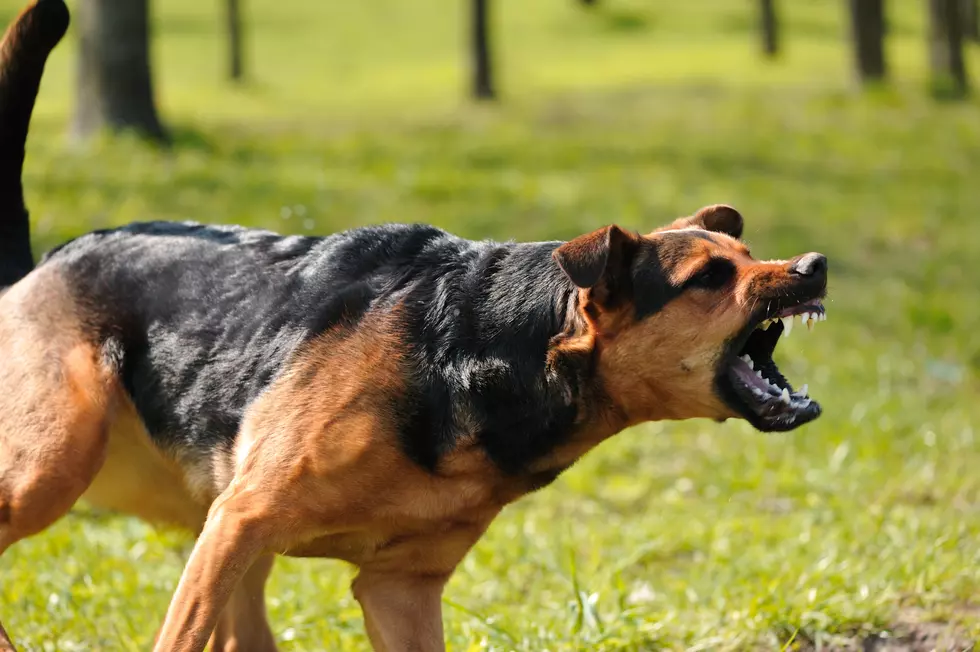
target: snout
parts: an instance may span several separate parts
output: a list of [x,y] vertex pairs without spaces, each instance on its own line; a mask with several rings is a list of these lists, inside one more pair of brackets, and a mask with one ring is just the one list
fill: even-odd
[[804,277],[808,277],[814,281],[826,281],[828,264],[826,256],[816,252],[811,252],[797,257],[789,262],[789,273]]
[[826,256],[815,252],[811,252],[797,257],[788,262],[787,271],[790,277],[801,290],[805,288],[806,293],[822,294],[825,290],[827,285],[828,263]]

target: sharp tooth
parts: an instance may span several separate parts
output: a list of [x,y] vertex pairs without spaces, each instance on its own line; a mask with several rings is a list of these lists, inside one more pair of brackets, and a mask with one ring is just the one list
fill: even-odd
[[782,402],[788,405],[790,402],[790,397],[788,389],[784,388],[783,388],[781,393],[780,398]]
[[821,313],[821,321],[826,321],[827,317],[826,313]]
[[789,336],[792,330],[793,326],[793,317],[792,316],[783,318],[782,319],[784,327],[784,335]]
[[760,370],[759,369],[756,373],[757,377],[761,379],[762,377],[762,371]]
[[818,315],[815,313],[811,314],[813,315],[809,315],[809,321],[804,320],[806,324],[809,331],[812,331],[815,323],[817,320]]
[[804,397],[808,396],[808,384],[804,384],[799,390],[799,394]]

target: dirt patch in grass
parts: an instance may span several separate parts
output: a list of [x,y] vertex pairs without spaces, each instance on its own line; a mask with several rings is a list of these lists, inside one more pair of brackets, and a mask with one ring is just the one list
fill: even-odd
[[859,649],[863,652],[968,652],[975,649],[975,643],[967,637],[963,631],[954,624],[930,622],[897,626],[889,636],[879,635],[869,637],[862,642]]
[[[822,652],[972,652],[978,649],[977,642],[970,638],[963,627],[953,622],[944,622],[930,621],[922,610],[908,609],[902,612],[897,622],[889,631],[831,645],[823,645],[818,648]],[[809,652],[816,652],[817,646],[808,643],[799,649]]]

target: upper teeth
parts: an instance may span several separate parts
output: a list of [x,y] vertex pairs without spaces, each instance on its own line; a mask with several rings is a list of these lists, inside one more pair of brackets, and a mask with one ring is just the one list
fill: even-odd
[[793,316],[781,318],[784,326],[784,334],[788,337],[792,331],[794,320]]
[[802,324],[812,331],[815,322],[826,321],[826,313],[810,312],[804,312],[797,314],[785,317],[765,319],[757,327],[767,331],[770,326],[778,320],[782,321],[784,328],[784,334],[788,336],[792,331],[794,324],[794,319],[798,316]]

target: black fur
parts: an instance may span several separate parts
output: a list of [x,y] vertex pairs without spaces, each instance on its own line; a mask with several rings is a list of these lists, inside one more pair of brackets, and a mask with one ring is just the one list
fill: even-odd
[[152,223],[88,234],[52,252],[43,263],[60,267],[103,343],[112,342],[121,353],[121,378],[154,440],[165,449],[204,449],[232,443],[247,405],[284,369],[293,355],[310,339],[331,327],[353,328],[368,311],[388,311],[396,302],[404,305],[404,344],[414,364],[409,390],[399,407],[405,453],[433,471],[440,457],[453,447],[465,421],[477,426],[479,439],[499,466],[514,473],[552,446],[569,429],[576,416],[567,381],[550,379],[544,369],[549,338],[562,331],[572,285],[550,257],[558,243],[506,244],[467,241],[428,226],[391,226],[359,229],[323,238],[281,237],[268,232],[190,224]]
[[[386,313],[399,304],[399,335],[410,360],[407,390],[391,411],[398,415],[402,449],[411,459],[432,472],[464,434],[473,434],[495,464],[507,474],[519,474],[571,434],[581,405],[604,399],[594,381],[589,356],[546,364],[550,341],[568,328],[569,309],[578,291],[551,255],[561,242],[519,244],[468,241],[426,225],[396,225],[362,228],[321,238],[280,236],[264,231],[183,223],[147,223],[85,235],[50,253],[42,263],[59,267],[103,346],[111,349],[128,392],[155,442],[173,452],[206,452],[232,443],[247,407],[311,339],[329,329],[352,330],[368,313]],[[682,290],[667,285],[656,249],[648,243],[622,264],[622,275],[641,318],[654,313]]]

